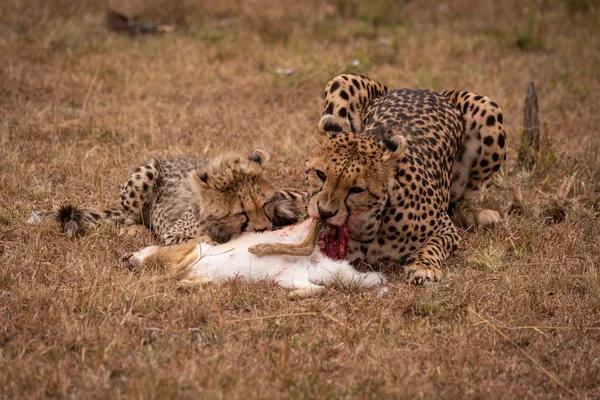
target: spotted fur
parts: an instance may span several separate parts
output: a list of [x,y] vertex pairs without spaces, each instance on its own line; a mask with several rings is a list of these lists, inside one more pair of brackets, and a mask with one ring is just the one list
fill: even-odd
[[64,206],[58,213],[64,232],[70,235],[79,235],[95,228],[105,221],[124,226],[142,224],[150,228],[163,244],[176,244],[201,236],[207,236],[220,244],[245,231],[260,232],[297,222],[304,213],[304,193],[293,190],[276,190],[266,176],[265,169],[269,156],[261,150],[256,150],[249,155],[227,154],[211,160],[188,158],[153,159],[136,169],[122,187],[120,198],[120,208],[97,211],[84,211],[72,206]]
[[[371,264],[384,259],[402,260],[406,263],[405,271],[413,283],[439,280],[441,263],[458,247],[460,237],[449,215],[450,206],[470,199],[500,166],[505,159],[506,143],[502,112],[499,106],[489,98],[468,92],[445,92],[440,94],[425,90],[391,89],[366,77],[352,74],[343,74],[331,80],[324,89],[325,106],[319,126],[328,136],[311,154],[306,163],[307,182],[309,191],[309,216],[324,219],[330,224],[339,226],[347,224],[351,232],[348,256],[351,261],[363,260]],[[500,219],[496,211],[471,208],[472,221],[494,223]]]

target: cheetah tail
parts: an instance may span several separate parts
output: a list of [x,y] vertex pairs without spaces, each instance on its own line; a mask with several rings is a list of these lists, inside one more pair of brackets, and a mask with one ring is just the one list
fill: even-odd
[[101,211],[86,211],[78,208],[72,205],[66,205],[59,208],[55,215],[61,226],[62,231],[68,238],[80,236],[100,226],[105,221],[109,222],[115,225],[125,224],[127,220],[126,214],[119,210],[112,210],[108,209]]

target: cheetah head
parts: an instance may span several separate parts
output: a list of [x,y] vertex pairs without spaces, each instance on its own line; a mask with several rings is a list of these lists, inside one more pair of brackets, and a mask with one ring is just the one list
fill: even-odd
[[246,231],[259,232],[270,230],[275,227],[295,223],[300,214],[292,203],[276,190],[266,175],[266,166],[270,156],[262,150],[257,149],[247,155],[235,154],[226,154],[214,159],[191,173],[192,189],[200,200],[200,210],[204,231],[217,242],[226,242],[236,235]]
[[[387,201],[388,191],[394,168],[403,155],[406,146],[401,136],[394,136],[385,132],[368,132],[361,134],[329,131],[320,145],[314,149],[306,162],[306,174],[309,196],[308,213],[310,217],[319,218],[334,226],[341,227],[345,226],[352,232],[356,233],[371,229]],[[383,130],[388,128],[381,125],[373,129]],[[383,140],[373,140],[379,137],[388,137]]]

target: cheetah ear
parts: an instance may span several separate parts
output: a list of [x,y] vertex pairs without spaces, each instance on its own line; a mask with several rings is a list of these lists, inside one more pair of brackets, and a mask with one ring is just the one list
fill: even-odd
[[387,138],[383,140],[383,149],[384,153],[382,159],[383,162],[396,159],[402,156],[407,146],[406,141],[401,135],[394,135],[394,136]]
[[338,134],[343,133],[350,133],[351,131],[348,121],[341,120],[337,118],[330,114],[325,114],[327,115],[323,115],[318,124],[319,131],[324,134],[328,135],[331,139],[335,138]]
[[393,130],[386,124],[380,122],[376,122],[370,126],[364,133],[365,135],[370,137],[382,139],[387,137],[394,136]]
[[250,155],[248,158],[249,160],[258,164],[262,166],[265,166],[268,162],[270,158],[270,154],[260,149],[255,149]]
[[207,185],[208,179],[208,174],[205,172],[201,172],[197,170],[193,170],[192,173],[192,177],[194,181],[202,187],[208,186]]

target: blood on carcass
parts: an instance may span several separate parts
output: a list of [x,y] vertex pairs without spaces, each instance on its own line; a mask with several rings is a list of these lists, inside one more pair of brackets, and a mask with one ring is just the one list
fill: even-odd
[[327,257],[336,260],[341,260],[346,259],[347,255],[350,233],[347,226],[338,227],[336,226],[328,226],[324,232],[320,237],[318,241],[319,247]]

